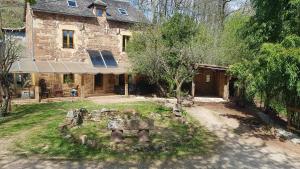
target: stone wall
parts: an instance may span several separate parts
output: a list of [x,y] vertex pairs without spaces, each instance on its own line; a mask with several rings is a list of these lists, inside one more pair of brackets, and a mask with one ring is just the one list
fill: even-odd
[[[89,56],[86,50],[90,49],[93,50],[108,50],[113,53],[117,61],[121,64],[127,62],[127,57],[126,53],[122,52],[122,35],[130,35],[129,28],[130,24],[107,21],[105,17],[91,18],[53,14],[38,12],[34,12],[33,18],[33,37],[34,55],[37,60],[77,61],[88,62],[90,61]],[[74,49],[62,48],[62,30],[74,30]],[[26,26],[27,36],[32,32],[30,24],[30,17],[29,16]],[[30,39],[28,39],[29,43]]]
[[[75,16],[71,16],[59,14],[54,14],[39,12],[33,12],[28,5],[26,13],[26,29],[27,55],[41,61],[69,61],[91,63],[87,50],[108,50],[112,52],[118,64],[122,65],[127,64],[128,60],[127,54],[122,51],[122,39],[123,35],[131,36],[131,34],[129,30],[131,25],[127,23],[115,22],[106,20],[105,15],[102,17],[88,18]],[[37,80],[44,79],[47,81],[47,85],[51,87],[55,84],[61,84],[64,91],[69,91],[74,86],[80,86],[81,82],[84,87],[86,96],[95,94],[94,87],[94,74],[86,74],[82,75],[84,81],[81,81],[81,75],[75,75],[75,81],[73,85],[63,84],[63,74],[45,73],[47,74],[39,74]],[[71,49],[63,48],[63,30],[74,30],[74,48]],[[114,91],[115,75],[104,75],[103,82],[105,87],[101,93],[109,93]]]

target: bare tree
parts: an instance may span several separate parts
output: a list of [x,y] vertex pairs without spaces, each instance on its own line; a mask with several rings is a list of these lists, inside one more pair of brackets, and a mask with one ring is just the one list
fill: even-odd
[[21,50],[21,46],[17,43],[16,39],[15,39],[8,35],[9,36],[3,36],[2,40],[0,42],[0,92],[3,98],[2,103],[0,109],[0,117],[3,116],[7,115],[8,111],[8,109],[11,99],[11,81],[10,70],[14,62],[17,61],[20,56]]

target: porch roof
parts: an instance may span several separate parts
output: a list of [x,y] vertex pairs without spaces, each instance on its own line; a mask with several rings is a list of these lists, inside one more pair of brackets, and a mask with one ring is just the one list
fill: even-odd
[[100,68],[94,67],[90,64],[82,62],[58,61],[60,62],[52,61],[34,61],[30,59],[23,59],[13,63],[13,64],[10,71],[12,73],[57,73],[66,74],[70,73],[83,74],[96,74],[100,73],[105,74],[123,74],[127,72],[127,68],[125,66],[111,67],[107,67]]
[[228,70],[228,67],[224,66],[213,65],[207,64],[202,64],[198,67],[203,68],[215,70],[225,71]]

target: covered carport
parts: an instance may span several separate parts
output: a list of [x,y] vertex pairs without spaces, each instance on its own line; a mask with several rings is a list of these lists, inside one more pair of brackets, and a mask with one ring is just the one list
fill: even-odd
[[229,98],[229,82],[230,78],[226,73],[227,67],[212,65],[204,65],[204,64],[200,66],[200,67],[197,75],[194,77],[192,87],[192,95],[195,97],[214,97],[223,98],[224,100],[228,100]]

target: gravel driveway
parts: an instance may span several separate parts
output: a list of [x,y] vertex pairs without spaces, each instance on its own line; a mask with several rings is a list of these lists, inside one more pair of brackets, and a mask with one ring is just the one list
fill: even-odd
[[200,107],[194,107],[188,109],[189,114],[198,120],[211,131],[215,133],[223,141],[223,145],[218,149],[218,154],[211,158],[207,164],[207,168],[250,168],[248,169],[259,168],[279,169],[286,168],[300,168],[300,153],[299,155],[300,146],[295,145],[291,145],[291,143],[281,143],[269,141],[266,141],[257,137],[254,137],[242,135],[238,135],[232,131],[240,126],[239,121],[235,119],[225,117],[216,111],[213,111],[202,106]]

